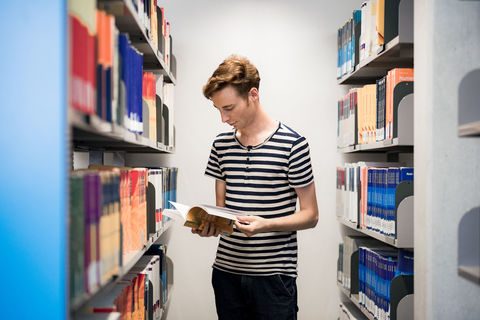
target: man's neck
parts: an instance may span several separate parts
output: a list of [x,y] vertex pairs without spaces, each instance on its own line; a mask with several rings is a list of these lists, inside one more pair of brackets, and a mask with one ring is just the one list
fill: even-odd
[[250,145],[256,145],[260,144],[266,140],[276,130],[278,126],[278,122],[269,116],[263,109],[260,104],[251,122],[244,128],[237,130],[237,137],[243,145],[247,146]]

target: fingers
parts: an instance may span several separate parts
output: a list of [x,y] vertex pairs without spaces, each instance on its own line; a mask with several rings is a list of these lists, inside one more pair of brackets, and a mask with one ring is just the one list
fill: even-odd
[[246,224],[243,222],[239,222],[235,221],[235,225],[238,230],[243,233],[249,237],[253,236],[256,233],[252,230],[252,226],[250,224]]
[[213,224],[209,222],[205,222],[203,225],[203,226],[202,230],[194,228],[191,229],[191,232],[195,234],[197,234],[202,237],[213,237],[211,236],[217,237],[220,233],[221,235],[221,229],[218,228]]

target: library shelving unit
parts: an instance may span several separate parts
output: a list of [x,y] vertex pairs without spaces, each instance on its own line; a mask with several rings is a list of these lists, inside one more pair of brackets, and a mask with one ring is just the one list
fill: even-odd
[[[95,114],[84,114],[68,105],[67,114],[67,130],[69,134],[69,145],[68,150],[71,156],[70,168],[74,168],[75,152],[85,152],[89,154],[89,163],[123,166],[128,165],[125,161],[127,153],[146,153],[169,154],[175,152],[174,144],[166,144],[158,141],[154,141],[141,134],[135,133],[116,123],[105,121]],[[176,84],[176,61],[173,55],[168,66],[161,51],[165,48],[165,36],[157,49],[154,45],[150,34],[141,21],[132,0],[120,0],[114,1],[98,0],[97,4],[100,9],[113,5],[120,9],[115,15],[115,25],[119,32],[128,34],[130,43],[143,57],[143,71],[161,75],[165,83]],[[144,254],[155,244],[168,242],[168,230],[172,223],[167,221],[154,233],[149,234],[142,248],[123,257],[120,269],[108,280],[91,293],[86,293],[67,303],[66,313],[70,319],[81,319],[89,317],[88,312],[89,308],[97,303],[106,304],[113,309],[114,296],[121,292],[114,292],[117,285],[141,259]],[[173,262],[167,258],[168,282],[169,292],[167,303],[161,307],[162,318],[166,313],[173,284]],[[113,162],[105,160],[104,154],[114,152],[116,157]],[[117,319],[117,315],[111,315],[105,314],[105,319],[113,318]]]
[[[413,0],[396,0],[394,1],[385,1],[385,45],[381,46],[374,54],[363,60],[352,70],[336,80],[339,85],[361,85],[373,83],[387,74],[389,70],[396,68],[413,68]],[[398,161],[400,153],[414,154],[414,136],[413,127],[414,105],[413,82],[400,82],[395,88],[393,95],[393,138],[367,144],[358,144],[336,149],[338,153],[345,154],[358,154],[358,158],[367,153],[377,153],[386,155],[389,161]],[[359,224],[346,220],[342,217],[337,217],[339,223],[355,234],[365,235],[392,247],[405,249],[410,251],[414,250],[413,232],[414,216],[414,204],[413,181],[405,181],[398,185],[395,191],[395,208],[396,216],[394,237],[385,235],[375,231],[363,228]],[[413,319],[413,285],[414,277],[409,275],[399,275],[392,280],[390,289],[391,303],[390,319]],[[350,290],[343,287],[341,283],[337,282],[339,291],[348,298],[357,309],[361,311],[366,319],[374,319],[373,315],[363,306],[359,303],[358,272],[358,251],[354,251],[350,258]],[[387,24],[387,10],[398,10],[398,18]],[[394,32],[394,36],[389,38],[387,34]],[[391,30],[393,28],[398,34]]]

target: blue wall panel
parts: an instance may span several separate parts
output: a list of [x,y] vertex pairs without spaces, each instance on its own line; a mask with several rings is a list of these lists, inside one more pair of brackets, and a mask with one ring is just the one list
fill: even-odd
[[64,319],[66,314],[66,187],[67,181],[66,86],[66,10],[64,1],[0,1],[0,183],[0,272],[2,279],[0,298],[1,319]]

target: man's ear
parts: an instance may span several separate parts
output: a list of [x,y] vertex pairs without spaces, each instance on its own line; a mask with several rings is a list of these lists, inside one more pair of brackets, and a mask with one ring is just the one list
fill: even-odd
[[258,102],[259,100],[259,93],[257,88],[253,87],[252,87],[249,92],[248,94],[248,98],[251,99],[252,102]]

